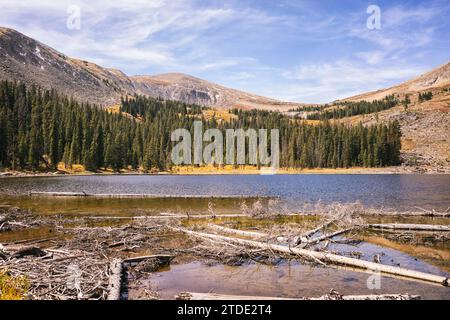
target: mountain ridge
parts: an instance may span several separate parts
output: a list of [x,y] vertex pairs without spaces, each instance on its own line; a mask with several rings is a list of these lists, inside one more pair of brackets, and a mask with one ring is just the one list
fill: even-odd
[[389,95],[395,94],[399,94],[403,95],[408,94],[414,94],[428,90],[445,88],[450,85],[450,62],[447,62],[419,76],[393,86],[374,91],[364,93],[343,99],[337,101],[359,101],[363,100],[368,101],[379,100]]
[[118,104],[122,96],[130,96],[136,94],[140,94],[158,98],[173,100],[221,109],[229,109],[233,108],[250,109],[285,110],[301,106],[301,103],[284,102],[233,89],[192,76],[180,73],[171,73],[156,75],[129,76],[120,70],[112,68],[105,68],[90,62],[70,57],[54,49],[15,30],[0,27],[0,79],[21,81],[27,84],[35,84],[47,89],[53,88],[80,101],[94,103],[106,107]]
[[[189,75],[181,73],[168,73],[152,75],[141,75],[129,76],[120,70],[113,68],[106,68],[91,62],[70,57],[56,50],[13,29],[0,27],[0,79],[21,81],[27,84],[35,84],[47,89],[53,88],[80,101],[93,103],[106,107],[117,105],[121,97],[139,94],[167,100],[176,100],[191,104],[195,104],[225,110],[234,108],[245,109],[256,109],[286,111],[313,104],[286,102],[253,94],[230,88]],[[336,101],[345,101],[378,100],[392,94],[400,95],[413,94],[435,88],[442,88],[450,85],[450,62],[449,62],[415,78],[391,87],[364,93]]]

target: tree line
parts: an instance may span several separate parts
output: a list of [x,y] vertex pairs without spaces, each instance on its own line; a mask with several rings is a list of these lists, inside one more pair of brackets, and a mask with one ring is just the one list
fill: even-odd
[[370,102],[366,101],[352,102],[339,102],[334,104],[332,110],[325,110],[321,112],[311,114],[307,116],[307,119],[312,120],[320,120],[339,119],[352,116],[365,114],[369,114],[378,112],[390,109],[396,106],[399,102],[394,95],[390,95],[381,100],[377,100]]
[[301,168],[365,166],[369,167],[395,165],[400,164],[400,130],[398,122],[368,126],[347,126],[326,121],[316,126],[306,124],[300,121],[294,121],[281,113],[256,110],[248,111],[236,110],[230,111],[238,116],[230,121],[222,121],[216,118],[204,119],[202,107],[173,101],[165,101],[139,96],[122,99],[120,111],[116,113],[103,110],[94,105],[78,102],[61,95],[54,90],[43,90],[35,86],[27,87],[23,84],[4,81],[0,83],[0,167],[18,170],[55,170],[62,161],[68,168],[76,164],[81,164],[91,171],[108,168],[117,171],[125,168],[162,171],[171,169],[171,151],[175,143],[170,140],[172,131],[181,128],[193,130],[194,121],[202,120],[204,128],[233,129],[280,129],[281,163],[283,167]]

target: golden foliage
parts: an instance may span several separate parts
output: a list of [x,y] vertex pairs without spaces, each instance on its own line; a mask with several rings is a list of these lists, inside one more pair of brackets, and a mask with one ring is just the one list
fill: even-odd
[[0,271],[0,300],[22,300],[25,296],[28,289],[28,282],[26,278],[21,276],[19,277],[13,277],[5,271]]

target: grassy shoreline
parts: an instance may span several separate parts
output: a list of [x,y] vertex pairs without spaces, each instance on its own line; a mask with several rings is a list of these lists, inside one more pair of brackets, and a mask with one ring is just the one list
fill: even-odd
[[88,171],[70,171],[44,172],[18,171],[8,171],[0,172],[0,178],[13,177],[41,177],[76,176],[88,176],[135,175],[156,175],[160,176],[165,175],[181,175],[179,176],[200,175],[308,175],[347,175],[372,174],[376,175],[387,174],[450,174],[448,170],[445,171],[431,170],[435,168],[420,168],[421,170],[417,170],[417,168],[400,166],[396,167],[374,168],[362,168],[358,167],[350,168],[339,168],[335,169],[331,168],[313,169],[291,169],[281,168],[275,171],[262,169],[261,171],[255,168],[232,169],[200,167],[201,168],[187,167],[177,168],[171,171],[155,172],[150,173],[136,170],[122,170],[121,172],[105,171],[92,172]]

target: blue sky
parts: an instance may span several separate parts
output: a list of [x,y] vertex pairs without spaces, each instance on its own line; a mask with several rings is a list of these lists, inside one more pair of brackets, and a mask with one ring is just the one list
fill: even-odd
[[[0,26],[12,27],[51,46],[67,55],[95,62],[103,66],[118,68],[130,75],[182,72],[238,89],[278,99],[301,102],[325,102],[392,85],[416,76],[450,60],[450,0],[403,1],[323,0],[231,0],[227,1],[171,0],[131,0],[127,1],[87,0],[24,0],[18,1],[0,0]],[[381,30],[369,30],[365,24],[369,16],[366,11],[369,5],[378,5],[381,10]],[[81,28],[77,30],[67,28],[68,8],[76,4],[80,9]]]

